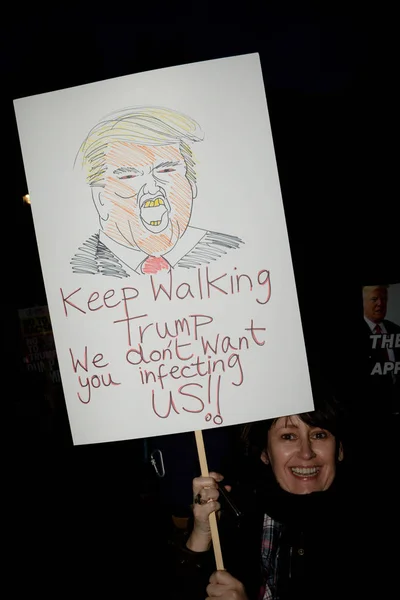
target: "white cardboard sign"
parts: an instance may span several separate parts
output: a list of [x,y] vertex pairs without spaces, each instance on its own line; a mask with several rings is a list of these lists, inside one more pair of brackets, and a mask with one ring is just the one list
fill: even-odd
[[314,407],[262,74],[257,53],[141,73],[16,100],[15,108],[40,257],[74,444],[102,442],[224,426],[309,410]]

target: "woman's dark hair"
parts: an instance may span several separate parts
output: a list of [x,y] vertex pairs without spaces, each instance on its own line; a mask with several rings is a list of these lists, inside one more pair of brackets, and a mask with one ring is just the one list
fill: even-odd
[[[312,384],[315,410],[298,414],[299,418],[305,423],[310,426],[319,427],[328,431],[336,438],[336,447],[338,453],[340,444],[343,440],[343,410],[329,386],[324,382],[319,381]],[[250,452],[260,455],[265,448],[267,443],[269,430],[280,417],[277,417],[247,425],[244,431],[243,438]],[[290,420],[290,414],[286,417]]]

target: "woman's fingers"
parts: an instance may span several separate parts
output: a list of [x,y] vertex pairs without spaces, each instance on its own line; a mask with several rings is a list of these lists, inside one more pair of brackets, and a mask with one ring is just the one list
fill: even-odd
[[206,488],[212,488],[217,489],[217,483],[213,478],[209,477],[198,477],[194,479],[193,480],[193,494],[196,495]]
[[218,484],[223,480],[223,476],[216,472],[210,472],[209,477],[198,477],[193,480],[193,492],[194,496],[193,511],[195,522],[203,529],[205,524],[209,530],[209,515],[214,512],[218,512],[221,508],[219,501],[218,503],[219,493]]
[[212,500],[217,500],[219,496],[219,492],[218,488],[214,487],[209,487],[211,488],[206,487],[208,488],[202,488],[198,494],[197,493],[197,497],[201,501],[196,503],[204,504]]
[[194,505],[193,511],[195,522],[206,522],[208,525],[208,519],[210,514],[214,512],[219,511],[221,507],[219,501],[212,500],[202,505]]
[[218,483],[223,480],[223,476],[220,474],[215,472],[211,472],[208,477],[198,477],[193,480],[193,494],[196,495],[201,492],[202,489],[206,488],[218,489]]
[[210,582],[206,589],[209,598],[220,598],[224,600],[248,600],[243,584],[227,572],[225,571],[216,571],[210,578]]
[[223,480],[225,478],[220,473],[214,472],[210,472],[209,475],[212,478],[216,481],[219,482]]

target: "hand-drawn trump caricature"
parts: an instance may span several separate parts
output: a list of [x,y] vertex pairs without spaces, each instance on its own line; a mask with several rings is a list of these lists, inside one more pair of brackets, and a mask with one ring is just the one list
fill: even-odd
[[95,207],[99,216],[100,230],[86,241],[71,260],[73,273],[98,274],[122,278],[137,274],[151,274],[177,267],[189,269],[213,262],[230,250],[239,248],[244,241],[237,237],[190,226],[193,203],[197,193],[195,161],[191,146],[204,138],[198,124],[188,116],[166,108],[146,107],[137,107],[116,112],[103,119],[89,132],[80,149],[80,153]]

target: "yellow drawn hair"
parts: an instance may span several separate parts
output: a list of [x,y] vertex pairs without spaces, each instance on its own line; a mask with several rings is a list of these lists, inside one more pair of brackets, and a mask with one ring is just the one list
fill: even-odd
[[154,107],[136,107],[118,111],[107,116],[94,126],[82,144],[79,151],[82,156],[82,164],[87,173],[87,181],[91,186],[104,185],[104,174],[106,170],[106,154],[109,145],[117,141],[130,142],[140,145],[155,146],[159,145],[178,144],[186,166],[186,176],[194,185],[196,181],[195,162],[190,143],[201,141],[204,136],[198,123],[188,116],[168,108]]

